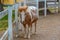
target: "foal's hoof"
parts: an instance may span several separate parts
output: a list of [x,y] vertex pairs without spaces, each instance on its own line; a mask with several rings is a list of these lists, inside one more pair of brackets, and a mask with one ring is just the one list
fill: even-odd
[[30,36],[28,36],[28,39],[30,39]]

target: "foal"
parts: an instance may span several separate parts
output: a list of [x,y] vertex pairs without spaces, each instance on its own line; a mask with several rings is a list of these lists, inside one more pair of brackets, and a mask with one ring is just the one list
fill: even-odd
[[[32,30],[32,24],[35,23],[35,34],[36,32],[36,26],[38,18],[37,16],[36,9],[37,11],[36,7],[32,6],[23,6],[19,8],[18,11],[20,15],[21,21],[22,25],[23,23],[25,34],[24,38],[28,37],[29,38],[30,38]],[[28,29],[27,31],[26,29],[26,25],[28,25]],[[27,32],[28,31],[28,34]]]

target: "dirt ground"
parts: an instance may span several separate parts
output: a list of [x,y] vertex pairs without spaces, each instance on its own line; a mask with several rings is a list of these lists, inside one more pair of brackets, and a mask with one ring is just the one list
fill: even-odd
[[30,39],[24,39],[23,36],[20,35],[22,35],[20,31],[19,33],[19,37],[16,38],[14,35],[14,40],[60,40],[60,14],[55,14],[53,15],[47,15],[46,17],[42,16],[40,16],[40,17],[37,24],[37,30],[36,35],[32,35]]
[[[15,37],[15,34],[13,38],[15,39],[13,40],[60,40],[60,14],[55,14],[53,15],[47,15],[46,17],[42,16],[40,16],[40,17],[37,24],[37,30],[36,35],[32,35],[30,39],[24,39],[23,36],[23,32],[19,31],[19,37]],[[1,32],[0,32],[1,35],[3,33]],[[34,27],[33,28],[34,30]],[[14,29],[14,31],[15,31],[15,30]],[[33,32],[34,32],[34,31],[33,30]]]
[[0,31],[0,38],[1,38],[5,31]]

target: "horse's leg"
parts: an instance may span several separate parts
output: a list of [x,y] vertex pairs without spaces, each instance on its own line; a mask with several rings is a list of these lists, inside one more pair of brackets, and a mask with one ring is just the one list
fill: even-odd
[[31,27],[32,26],[28,25],[28,37],[29,39],[31,34],[30,33],[31,29],[30,31]]
[[27,34],[26,25],[24,25],[24,34],[25,32],[24,38],[27,38]]
[[31,30],[30,28],[31,34],[32,36],[32,23],[31,25]]
[[35,30],[34,34],[36,34],[36,28],[37,20],[35,23]]

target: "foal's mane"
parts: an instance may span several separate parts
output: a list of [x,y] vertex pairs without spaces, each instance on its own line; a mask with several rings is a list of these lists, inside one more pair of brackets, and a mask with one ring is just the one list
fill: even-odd
[[24,11],[25,12],[26,11],[28,7],[26,6],[22,6],[18,8],[18,12],[20,12]]

